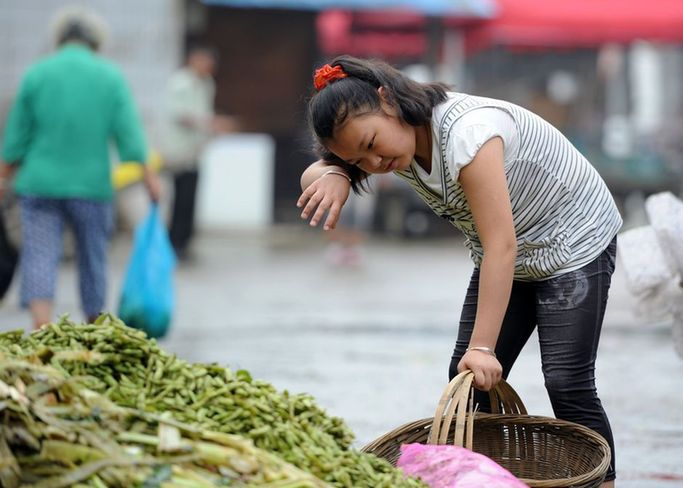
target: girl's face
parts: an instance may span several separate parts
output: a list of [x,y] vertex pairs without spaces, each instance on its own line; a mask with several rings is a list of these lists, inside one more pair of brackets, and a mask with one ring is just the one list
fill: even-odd
[[335,129],[335,137],[331,140],[325,141],[328,149],[351,165],[356,165],[365,172],[373,174],[387,173],[408,168],[414,158],[416,149],[416,130],[397,116],[395,110],[383,104],[383,110],[349,117],[343,124]]

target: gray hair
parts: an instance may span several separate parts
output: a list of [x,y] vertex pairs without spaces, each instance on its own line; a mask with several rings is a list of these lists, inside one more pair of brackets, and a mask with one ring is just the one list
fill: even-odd
[[55,45],[58,46],[70,41],[75,41],[82,42],[90,46],[94,50],[98,50],[105,41],[107,37],[108,31],[106,23],[97,13],[82,6],[70,6],[60,9],[55,15],[51,24],[51,28]]

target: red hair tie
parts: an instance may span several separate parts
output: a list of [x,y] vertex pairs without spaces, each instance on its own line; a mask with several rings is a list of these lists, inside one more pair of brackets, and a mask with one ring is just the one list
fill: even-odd
[[328,64],[326,64],[315,71],[314,78],[314,86],[317,91],[319,91],[328,85],[330,82],[347,77],[347,75],[343,70],[341,66],[337,65],[333,67]]

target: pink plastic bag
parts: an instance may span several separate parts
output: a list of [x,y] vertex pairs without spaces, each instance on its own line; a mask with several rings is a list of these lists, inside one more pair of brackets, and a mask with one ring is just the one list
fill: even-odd
[[450,445],[438,445],[404,444],[401,448],[401,455],[396,465],[407,475],[419,478],[432,488],[529,488],[508,471],[489,458],[483,455],[458,446]]

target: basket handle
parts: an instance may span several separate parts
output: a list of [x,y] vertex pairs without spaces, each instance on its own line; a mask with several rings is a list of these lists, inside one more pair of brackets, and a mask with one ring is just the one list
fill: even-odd
[[[454,444],[472,449],[473,436],[474,408],[473,404],[474,390],[473,385],[474,373],[467,369],[451,380],[445,389],[437,406],[427,444],[446,444],[449,431],[455,416],[455,427]],[[489,392],[492,413],[519,414],[526,415],[527,411],[519,396],[505,380],[501,379]]]

